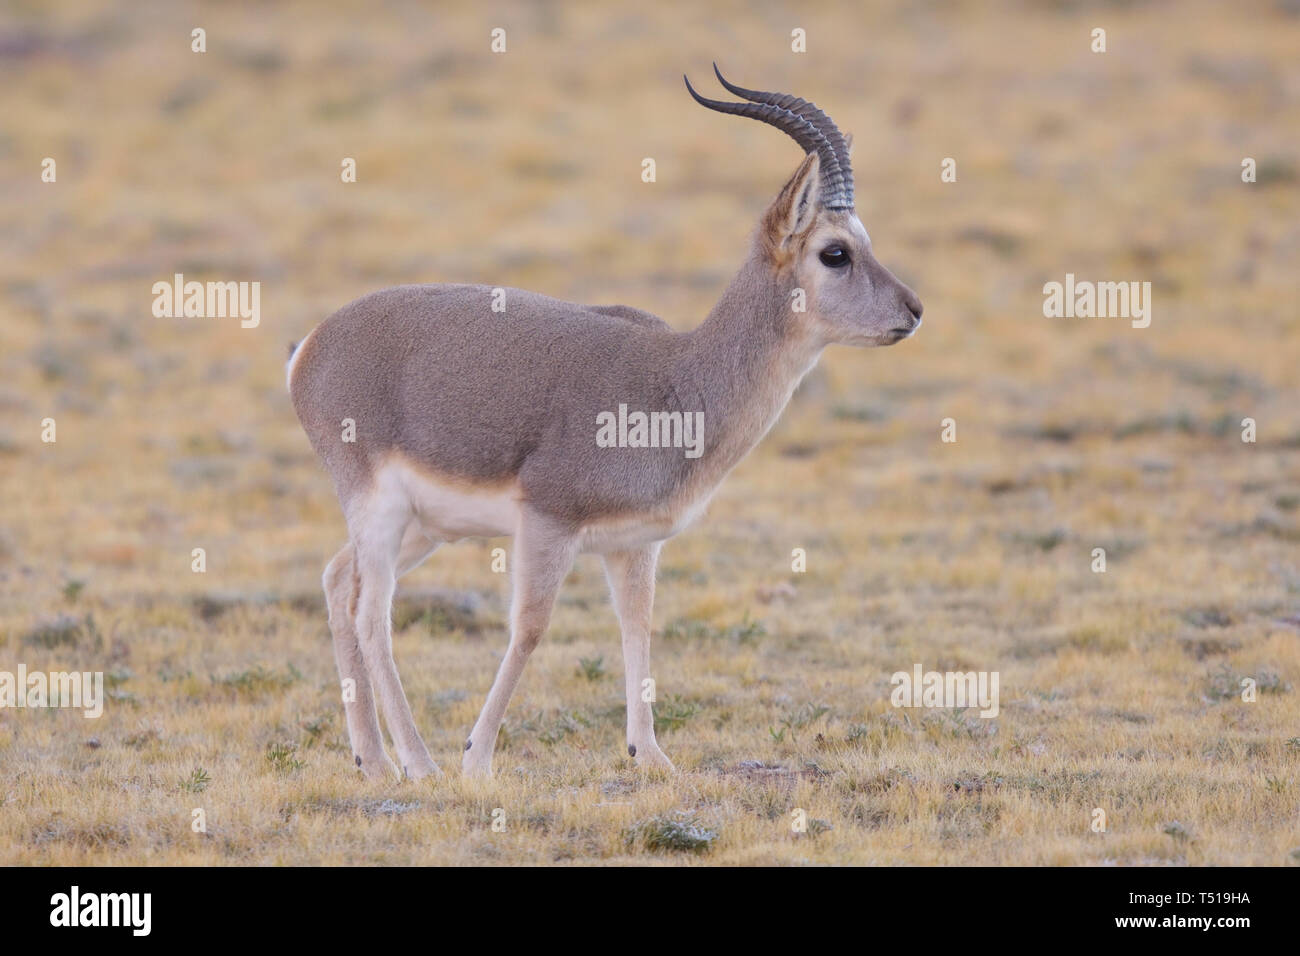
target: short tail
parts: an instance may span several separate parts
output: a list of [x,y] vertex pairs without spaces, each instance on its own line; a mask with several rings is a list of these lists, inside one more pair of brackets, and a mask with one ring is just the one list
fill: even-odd
[[288,346],[288,350],[286,364],[286,387],[291,388],[294,359],[302,342],[291,342]]

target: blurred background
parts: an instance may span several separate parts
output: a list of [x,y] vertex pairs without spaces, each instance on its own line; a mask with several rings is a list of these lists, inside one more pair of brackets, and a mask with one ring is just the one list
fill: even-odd
[[[135,673],[261,660],[288,646],[324,689],[332,670],[316,582],[345,533],[331,487],[300,430],[284,389],[285,347],[350,299],[390,284],[451,281],[522,287],[585,303],[630,303],[687,330],[702,319],[743,259],[759,215],[800,160],[798,147],[773,129],[695,106],[680,75],[717,97],[713,59],[734,83],[809,97],[853,135],[858,208],[881,260],[922,297],[926,323],[915,338],[887,351],[831,350],[772,434],[723,487],[707,520],[666,548],[657,627],[730,626],[758,615],[769,633],[805,640],[764,650],[765,660],[850,713],[911,662],[1003,669],[1003,685],[1088,698],[1071,717],[1091,726],[1158,699],[1193,721],[1214,666],[1295,680],[1300,619],[1300,318],[1296,268],[1300,249],[1300,3],[1270,2],[778,3],[43,3],[7,2],[0,23],[0,647],[39,658],[66,638],[88,667],[130,660]],[[180,272],[189,280],[261,282],[261,326],[244,330],[236,319],[155,319],[151,286]],[[1152,283],[1152,326],[1136,330],[1123,318],[1044,319],[1042,285],[1075,277]],[[413,586],[457,588],[500,610],[506,583],[488,571],[488,543],[465,543],[418,571]],[[187,602],[202,594],[233,602],[302,596],[303,614],[219,640]],[[603,640],[617,657],[596,563],[574,571],[578,596],[556,623],[561,634]],[[421,727],[440,721],[453,750],[491,677],[490,657],[466,661],[473,688],[452,719],[422,710]],[[1261,750],[1294,772],[1277,730],[1296,715],[1292,693]],[[789,575],[791,548],[810,548],[809,574]],[[1108,574],[1089,571],[1092,548],[1108,548]],[[190,573],[192,548],[206,548],[207,575]],[[0,746],[19,739],[13,717],[0,721]],[[57,444],[40,442],[43,418],[57,419]],[[1256,419],[1258,443],[1240,441],[1242,418]],[[356,159],[357,183],[339,181],[343,158]],[[44,157],[57,160],[57,183],[40,181]],[[939,442],[944,418],[957,422],[957,443]],[[205,29],[207,53],[190,52],[193,28]],[[143,701],[169,701],[162,687],[136,689]],[[1257,161],[1257,183],[1242,183],[1243,158]],[[491,53],[491,30],[505,29],[506,53]],[[792,30],[805,30],[807,53],[791,52]],[[1107,53],[1091,52],[1096,27],[1106,30]],[[656,160],[656,182],[641,181],[644,158]],[[939,177],[947,157],[956,159],[956,183]],[[1203,740],[1195,722],[1167,733]],[[1238,862],[1255,852],[1225,836]]]
[[[334,509],[327,484],[314,476],[283,386],[284,348],[345,302],[384,285],[452,280],[518,286],[584,302],[628,302],[688,329],[703,318],[741,260],[758,216],[799,160],[798,147],[762,125],[708,113],[689,101],[680,74],[718,96],[710,61],[747,86],[792,91],[820,103],[854,139],[860,213],[884,262],[919,292],[928,309],[924,333],[900,348],[872,354],[832,351],[825,368],[826,395],[893,449],[878,466],[936,455],[940,418],[957,418],[962,445],[1016,455],[1008,470],[1042,468],[1091,440],[1088,468],[1139,443],[1110,440],[1122,429],[1190,445],[1211,460],[1181,475],[1196,484],[1223,480],[1217,457],[1242,460],[1237,421],[1249,413],[1261,423],[1250,469],[1300,434],[1296,285],[1300,11],[1294,3],[934,4],[573,5],[518,2],[485,7],[425,4],[8,4],[1,36],[3,381],[0,385],[6,584],[30,600],[66,562],[109,560],[141,587],[173,565],[161,543],[229,535],[257,553],[287,552]],[[1041,286],[1070,271],[1080,278],[1151,281],[1155,318],[1146,331],[1113,319],[1043,319]],[[178,272],[190,279],[262,282],[262,323],[153,318],[151,285]],[[1190,523],[1196,512],[1163,494],[1148,503]],[[38,422],[57,419],[58,447],[41,446]],[[1251,510],[1236,492],[1212,495],[1216,508]],[[358,183],[340,182],[342,158],[357,159]],[[1256,158],[1259,182],[1241,183],[1240,161]],[[1090,52],[1093,27],[1107,29],[1108,53]],[[507,53],[490,53],[490,30],[506,29]],[[41,183],[41,160],[56,158],[58,183]],[[208,53],[190,52],[193,27],[206,29]],[[957,183],[939,181],[944,157],[957,160]],[[806,30],[808,53],[791,53],[792,29]],[[657,182],[641,182],[643,158],[656,159]]]

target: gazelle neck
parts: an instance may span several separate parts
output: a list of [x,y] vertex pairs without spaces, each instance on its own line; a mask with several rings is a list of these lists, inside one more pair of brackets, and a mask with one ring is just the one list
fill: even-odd
[[678,395],[686,403],[696,400],[704,413],[705,446],[699,467],[715,473],[717,482],[753,448],[779,417],[800,380],[814,366],[825,345],[811,334],[792,309],[792,287],[755,250],[733,279],[704,322],[687,335],[678,378],[684,383]]

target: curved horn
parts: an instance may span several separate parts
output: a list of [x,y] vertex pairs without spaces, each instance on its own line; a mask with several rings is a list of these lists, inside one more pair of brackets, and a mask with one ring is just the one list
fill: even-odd
[[771,104],[788,110],[807,121],[817,128],[831,145],[844,176],[845,195],[849,206],[853,205],[854,187],[848,147],[844,137],[832,119],[823,111],[811,102],[790,94],[750,90],[736,85],[725,79],[714,61],[713,66],[718,81],[731,93],[753,102]]
[[[852,174],[842,136],[829,117],[809,102],[793,96],[744,90],[725,81],[719,71],[718,78],[732,92],[751,100],[743,104],[708,99],[697,93],[684,75],[687,89],[696,101],[707,108],[720,112],[752,118],[776,127],[790,136],[807,152],[815,151],[819,154],[823,192],[820,203],[827,208],[852,208],[854,204]],[[825,128],[819,126],[818,122],[824,122]]]

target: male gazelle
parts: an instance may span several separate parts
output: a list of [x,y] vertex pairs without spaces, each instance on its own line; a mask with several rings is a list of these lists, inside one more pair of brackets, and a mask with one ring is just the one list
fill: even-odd
[[[367,776],[400,773],[385,751],[374,698],[379,702],[403,772],[414,779],[438,771],[415,725],[392,654],[390,611],[396,581],[443,543],[471,536],[513,536],[510,643],[462,754],[465,774],[489,774],[499,726],[529,656],[544,634],[561,583],[581,551],[601,554],[621,628],[625,668],[628,752],[639,765],[673,769],[655,739],[651,704],[643,700],[643,683],[649,679],[652,605],[659,547],[698,515],[725,476],[766,433],[827,344],[883,346],[908,338],[920,324],[922,308],[917,296],[874,258],[867,233],[855,212],[847,142],[827,114],[798,97],[739,88],[717,77],[743,104],[692,97],[710,109],[757,119],[790,135],[808,154],[761,219],[744,263],[704,322],[690,332],[676,332],[656,316],[627,306],[583,306],[520,290],[501,290],[471,285],[406,285],[372,293],[344,307],[315,328],[290,356],[287,383],[304,430],[334,480],[350,539],[326,566],[323,581],[338,668],[355,762]],[[703,425],[698,448],[689,454],[669,441],[597,441],[620,407],[651,414],[667,437],[687,419]]]

